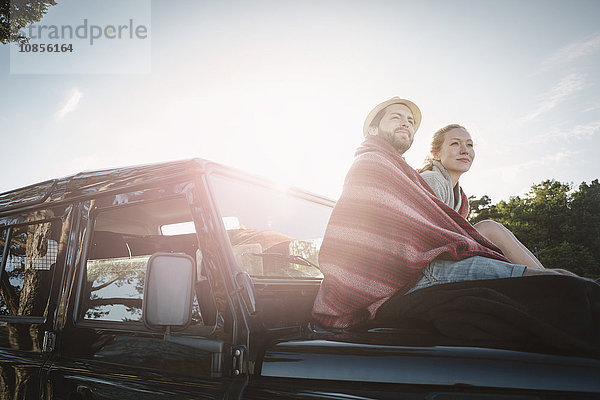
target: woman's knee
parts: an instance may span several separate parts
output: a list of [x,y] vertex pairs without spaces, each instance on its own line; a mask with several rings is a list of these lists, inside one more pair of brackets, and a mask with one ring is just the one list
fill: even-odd
[[489,238],[491,238],[500,232],[506,229],[503,225],[495,221],[491,220],[484,220],[475,224],[474,226],[480,233]]

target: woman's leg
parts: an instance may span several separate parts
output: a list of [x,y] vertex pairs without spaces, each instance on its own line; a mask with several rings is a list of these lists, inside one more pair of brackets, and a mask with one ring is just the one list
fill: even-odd
[[513,233],[501,224],[491,220],[486,220],[476,223],[474,226],[477,230],[480,233],[502,250],[504,254],[511,263],[518,264],[537,269],[543,270],[544,268],[540,261],[517,239]]
[[[582,278],[577,275],[569,271],[561,269],[543,269],[531,268],[527,267],[523,273],[523,276],[540,275],[564,275]],[[582,279],[586,279],[588,278],[584,278]]]

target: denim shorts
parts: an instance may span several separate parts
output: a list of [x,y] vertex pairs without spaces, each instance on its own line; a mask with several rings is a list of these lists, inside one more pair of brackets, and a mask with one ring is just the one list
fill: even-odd
[[522,276],[526,268],[526,266],[501,261],[480,256],[476,256],[458,261],[442,260],[434,260],[422,271],[423,275],[411,289],[406,294],[410,293],[414,291],[438,284],[465,281],[518,277]]

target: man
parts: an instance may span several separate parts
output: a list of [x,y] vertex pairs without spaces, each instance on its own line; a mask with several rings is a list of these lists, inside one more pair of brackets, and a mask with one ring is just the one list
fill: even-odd
[[421,121],[421,112],[415,104],[408,100],[395,97],[376,106],[367,116],[363,129],[365,140],[357,151],[355,160],[346,177],[343,192],[332,213],[320,252],[319,261],[324,279],[313,308],[313,317],[325,327],[350,328],[374,318],[379,307],[393,296],[426,287],[438,283],[523,276],[526,267],[509,263],[498,248],[475,230],[463,217],[442,202],[414,169],[407,164],[402,156],[410,147]]

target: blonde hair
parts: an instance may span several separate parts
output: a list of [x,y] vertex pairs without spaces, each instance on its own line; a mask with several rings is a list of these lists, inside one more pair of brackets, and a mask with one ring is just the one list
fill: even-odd
[[441,151],[445,138],[445,134],[450,131],[454,129],[462,129],[466,130],[463,126],[456,124],[450,124],[440,129],[434,133],[430,146],[430,154],[426,156],[423,167],[422,167],[416,171],[420,173],[424,171],[431,170],[433,169],[433,160],[434,162],[433,154],[438,153]]

